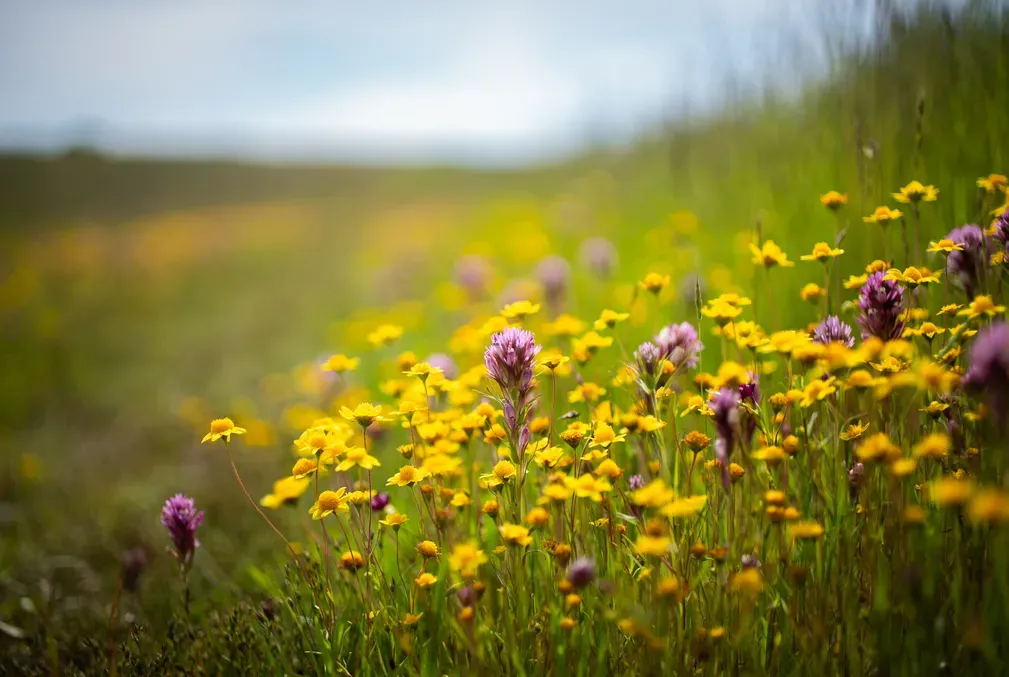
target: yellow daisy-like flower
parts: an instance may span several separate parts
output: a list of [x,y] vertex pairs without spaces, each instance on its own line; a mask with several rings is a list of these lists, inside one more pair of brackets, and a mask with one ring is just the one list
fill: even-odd
[[522,300],[506,305],[501,312],[502,316],[510,320],[521,320],[528,316],[538,313],[541,308],[541,304],[535,304],[527,300]]
[[885,206],[878,206],[871,216],[863,217],[863,221],[867,223],[874,223],[885,226],[892,221],[899,219],[903,216],[902,212],[898,209],[891,209]]
[[654,272],[650,272],[639,282],[639,286],[643,289],[657,295],[669,284],[671,279],[669,275],[664,275]]
[[515,546],[525,547],[532,543],[532,538],[529,534],[529,529],[521,525],[506,523],[499,526],[499,532],[502,538],[507,544]]
[[595,426],[592,437],[592,446],[599,448],[608,449],[615,443],[624,441],[625,435],[616,433],[611,425],[602,421],[598,421]]
[[826,379],[814,379],[804,387],[802,397],[799,402],[801,407],[806,408],[812,406],[837,392],[836,377],[830,377]]
[[336,491],[324,491],[320,493],[315,504],[310,509],[310,514],[314,520],[319,520],[331,514],[345,513],[349,512],[349,502],[345,495],[346,489],[342,487]]
[[941,239],[937,241],[930,242],[927,252],[932,253],[941,253],[948,254],[957,251],[963,251],[963,246],[950,239]]
[[775,243],[771,240],[765,240],[760,247],[754,244],[750,243],[750,249],[753,255],[752,262],[757,265],[761,265],[767,268],[778,266],[783,267],[791,267],[795,265],[793,261],[788,260],[787,256],[783,250]]
[[936,315],[950,315],[955,313],[963,307],[962,305],[953,303],[955,304],[947,304],[942,306]]
[[323,370],[342,374],[344,372],[356,370],[359,364],[359,358],[351,358],[343,354],[334,354],[321,366]]
[[612,485],[605,478],[595,478],[591,474],[585,473],[576,478],[566,476],[564,480],[565,486],[569,489],[579,498],[587,498],[597,503],[603,500],[602,494],[612,491]]
[[579,385],[568,394],[568,402],[572,404],[582,402],[588,402],[593,403],[599,400],[602,396],[606,394],[606,390],[597,384],[590,382],[586,382]]
[[341,407],[340,413],[343,418],[350,422],[355,422],[365,428],[369,426],[374,422],[382,422],[391,420],[391,418],[382,415],[382,407],[379,405],[373,405],[369,403],[360,403],[352,410],[345,406]]
[[202,443],[211,442],[215,442],[223,438],[226,442],[230,442],[230,435],[240,435],[246,433],[246,429],[242,428],[236,426],[232,419],[226,417],[219,419],[213,419],[210,425],[210,432],[202,439]]
[[359,467],[365,470],[370,470],[381,465],[378,459],[367,453],[366,449],[359,447],[350,447],[346,451],[341,461],[335,468],[335,472],[345,472],[355,467]]
[[791,539],[796,540],[805,540],[818,539],[822,537],[824,533],[824,529],[822,525],[815,521],[811,520],[793,522],[788,528],[788,534]]
[[379,523],[385,526],[393,528],[395,532],[408,520],[408,516],[402,513],[392,513],[382,520]]
[[400,470],[387,480],[387,486],[412,486],[417,483],[428,477],[430,473],[422,468],[418,468],[412,465],[407,465],[400,468]]
[[321,469],[315,459],[306,457],[298,459],[292,469],[292,476],[297,479],[302,479],[312,475]]
[[686,406],[683,412],[681,412],[681,417],[687,416],[688,414],[695,413],[709,417],[713,416],[713,412],[707,404],[705,400],[699,395],[692,395],[688,398]]
[[586,327],[586,323],[574,316],[569,314],[561,314],[552,321],[544,324],[543,329],[544,333],[550,336],[569,337],[573,337],[583,332]]
[[979,295],[972,300],[970,304],[962,310],[957,313],[958,316],[966,316],[970,319],[976,319],[982,317],[992,317],[998,314],[1005,313],[1007,307],[1003,305],[996,305],[990,295]]
[[931,501],[941,507],[958,506],[967,503],[974,494],[976,488],[972,480],[951,476],[945,476],[933,482],[928,488],[928,494]]
[[275,482],[271,493],[263,497],[260,501],[260,505],[265,508],[276,509],[296,502],[309,488],[311,480],[307,479],[300,479],[293,477],[288,477]]
[[869,422],[863,423],[860,421],[851,424],[839,435],[842,440],[847,441],[852,441],[860,438],[870,426]]
[[816,303],[825,296],[826,291],[816,283],[807,283],[800,291],[800,297],[805,301],[812,303]]
[[865,440],[856,450],[856,455],[860,461],[867,462],[892,459],[901,457],[901,449],[894,444],[886,433],[876,433]]
[[776,465],[788,457],[782,448],[777,446],[768,446],[757,451],[752,454],[752,457],[757,460],[763,461],[770,465]]
[[438,580],[438,577],[428,572],[422,572],[415,580],[415,584],[418,588],[423,589],[429,588],[435,584]]
[[410,369],[403,372],[405,375],[419,378],[421,381],[425,381],[432,375],[442,375],[443,373],[442,369],[432,366],[426,362],[418,362],[411,367]]
[[703,316],[713,319],[718,325],[723,326],[729,323],[741,314],[742,310],[737,306],[716,299],[705,306],[701,310]]
[[1003,175],[991,173],[986,177],[982,177],[977,180],[977,186],[981,189],[988,193],[994,193],[998,191],[1006,191],[1007,183],[1007,177]]
[[475,576],[476,572],[480,565],[489,562],[483,550],[479,549],[477,544],[473,541],[463,543],[459,543],[455,545],[452,552],[449,556],[449,565],[452,570],[458,572],[465,577],[470,577]]
[[440,547],[432,541],[428,540],[422,540],[416,547],[417,552],[427,559],[437,558],[440,553]]
[[645,556],[661,557],[668,554],[671,544],[670,538],[663,536],[656,537],[645,535],[640,535],[635,543],[635,548],[638,554]]
[[889,269],[884,276],[885,280],[903,283],[910,287],[914,288],[921,284],[932,283],[939,283],[939,277],[926,269],[922,270],[914,266],[911,266],[902,271],[896,268]]
[[601,331],[605,329],[612,328],[617,324],[626,320],[630,317],[630,313],[621,313],[608,309],[604,309],[601,313],[600,317],[594,323],[594,330]]
[[848,196],[837,191],[832,190],[820,196],[820,201],[823,206],[834,211],[839,209],[848,202]]
[[342,554],[340,558],[339,566],[344,569],[351,572],[355,572],[365,566],[365,561],[363,556],[360,552],[354,551],[349,551]]
[[631,502],[638,506],[647,507],[658,508],[670,503],[675,499],[675,492],[660,478],[656,478],[646,485],[631,492],[630,498]]
[[818,242],[813,247],[811,254],[801,256],[800,259],[804,261],[813,261],[824,262],[831,258],[835,258],[844,253],[844,249],[832,248],[827,242]]
[[689,517],[697,514],[705,507],[707,500],[707,496],[699,495],[674,500],[660,508],[660,513],[669,518],[676,518]]
[[926,186],[915,180],[898,190],[900,191],[892,194],[893,198],[899,202],[904,203],[916,203],[920,201],[931,202],[936,200],[939,192],[934,186],[930,185]]
[[915,458],[927,458],[940,459],[947,456],[951,448],[951,439],[944,433],[932,433],[921,440],[912,448],[912,453]]
[[549,353],[541,354],[539,361],[540,366],[545,368],[551,371],[555,371],[570,361],[569,357],[563,355],[558,352],[551,352]]
[[499,486],[510,481],[516,476],[516,468],[510,461],[504,460],[500,460],[494,466],[491,473],[481,475],[479,479],[482,487],[491,488]]
[[368,334],[367,339],[370,344],[377,348],[382,347],[391,343],[400,338],[404,334],[404,329],[398,325],[388,324],[383,324]]
[[854,289],[860,289],[866,282],[868,277],[867,273],[862,275],[850,275],[847,280],[845,280],[843,284],[844,288],[849,290]]

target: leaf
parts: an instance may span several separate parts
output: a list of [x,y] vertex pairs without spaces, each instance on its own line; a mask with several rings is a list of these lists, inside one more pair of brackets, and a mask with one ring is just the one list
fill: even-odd
[[14,639],[24,639],[26,635],[25,631],[15,626],[6,623],[0,620],[0,631]]

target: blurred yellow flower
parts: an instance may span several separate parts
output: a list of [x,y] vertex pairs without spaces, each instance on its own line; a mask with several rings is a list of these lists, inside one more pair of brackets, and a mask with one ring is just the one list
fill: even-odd
[[934,186],[930,185],[926,186],[915,180],[898,190],[900,191],[892,194],[893,198],[899,202],[904,203],[916,203],[920,201],[931,202],[936,200],[939,192]]
[[814,261],[823,262],[836,257],[844,253],[844,249],[835,248],[831,247],[827,242],[818,242],[813,247],[811,254],[807,255],[803,255],[799,258],[804,261]]
[[752,262],[757,265],[761,265],[767,268],[776,266],[787,267],[791,267],[795,265],[793,261],[788,260],[787,256],[778,245],[771,240],[765,240],[760,247],[752,243],[749,245],[753,256]]

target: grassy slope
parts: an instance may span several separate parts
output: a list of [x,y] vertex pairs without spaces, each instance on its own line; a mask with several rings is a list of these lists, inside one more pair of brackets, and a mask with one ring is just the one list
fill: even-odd
[[[5,250],[22,254],[25,243],[80,251],[80,240],[63,241],[67,225],[99,224],[98,231],[115,233],[103,255],[69,270],[53,265],[32,305],[4,317],[3,394],[3,456],[13,465],[19,451],[40,453],[53,486],[23,487],[11,472],[1,479],[16,508],[4,531],[3,567],[36,595],[38,579],[66,574],[65,595],[93,594],[85,607],[102,613],[120,550],[140,541],[155,551],[161,546],[149,499],[186,485],[218,519],[205,536],[197,595],[209,603],[226,599],[246,578],[235,578],[239,562],[258,559],[261,529],[249,519],[227,520],[236,508],[236,491],[209,491],[226,477],[226,467],[191,442],[192,432],[177,424],[174,411],[183,395],[206,392],[218,406],[227,407],[229,395],[247,391],[263,373],[280,370],[326,349],[326,325],[367,301],[404,294],[429,300],[428,286],[459,251],[513,219],[538,218],[548,223],[552,248],[568,255],[586,234],[606,234],[618,242],[628,281],[649,266],[683,275],[695,267],[728,266],[736,283],[750,288],[752,274],[744,244],[756,222],[795,259],[818,239],[830,239],[836,226],[816,197],[832,187],[850,193],[845,275],[854,272],[879,235],[859,219],[912,177],[938,185],[944,193],[923,219],[923,241],[977,216],[973,178],[1007,168],[1009,24],[986,17],[950,25],[938,14],[925,14],[911,30],[895,23],[887,51],[842,63],[830,83],[790,102],[770,101],[711,120],[686,123],[617,157],[585,159],[547,170],[494,175],[445,170],[401,171],[101,162],[81,157],[54,163],[11,158],[0,162]],[[405,278],[378,287],[368,272],[392,243],[375,239],[401,221],[440,237],[420,239],[418,263]],[[115,251],[134,228],[175,228],[181,220],[209,255],[173,259],[160,250],[176,236],[131,242],[129,252],[149,252],[153,264],[142,269],[116,265]],[[813,318],[798,302],[796,289],[817,275],[801,265],[775,274],[771,282],[790,323]],[[693,252],[672,239],[655,248],[650,236],[677,209],[693,209],[701,221]],[[279,201],[295,205],[296,213],[278,212],[253,229],[239,205]],[[559,195],[575,198],[583,217],[572,229],[554,211]],[[583,317],[608,302],[581,288]],[[285,231],[287,236],[242,247],[250,229],[257,234]],[[68,514],[65,502],[51,500],[57,487],[86,509]],[[16,586],[3,590],[2,609],[17,606]],[[275,471],[276,462],[251,456],[245,462]],[[920,143],[916,131],[918,101],[925,101]],[[55,308],[59,331],[40,331]],[[529,265],[513,260],[511,272],[526,273]],[[70,563],[51,559],[56,553],[73,553]],[[860,147],[874,145],[874,159],[867,160]],[[154,572],[166,575],[168,564],[160,558]],[[153,593],[147,601],[156,607],[166,602]]]

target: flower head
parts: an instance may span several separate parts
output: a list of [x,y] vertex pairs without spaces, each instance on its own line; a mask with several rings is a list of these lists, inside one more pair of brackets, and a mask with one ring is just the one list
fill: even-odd
[[777,244],[770,240],[765,240],[760,247],[754,244],[750,243],[750,249],[753,256],[752,262],[757,265],[762,265],[767,268],[778,266],[785,267],[791,267],[795,265],[793,261],[788,260],[787,255]]
[[608,278],[612,273],[618,262],[617,250],[609,240],[601,237],[594,237],[583,241],[579,251],[579,256],[581,263],[599,278]]
[[503,393],[514,390],[527,391],[531,387],[537,356],[541,349],[532,333],[523,329],[510,327],[492,336],[491,345],[485,350],[484,361],[488,374],[500,387]]
[[900,318],[904,308],[904,287],[896,282],[885,280],[883,272],[875,272],[870,275],[860,291],[859,300],[860,315],[859,320],[862,327],[863,338],[874,336],[885,341],[900,338],[904,329],[904,323]]
[[897,209],[891,209],[885,206],[880,206],[869,216],[863,217],[863,221],[867,223],[875,223],[885,227],[890,222],[901,218],[903,215],[901,211]]
[[698,364],[704,345],[699,339],[696,329],[688,321],[677,324],[670,324],[661,329],[654,339],[655,343],[661,351],[663,358],[668,360],[676,368],[684,367],[693,369]]
[[314,520],[320,520],[331,514],[336,514],[349,512],[349,506],[345,488],[341,487],[336,491],[327,490],[320,493],[316,502],[310,509],[310,514]]
[[900,203],[916,203],[920,201],[931,202],[936,200],[939,192],[934,186],[930,185],[926,186],[915,180],[914,180],[891,195]]
[[1004,322],[997,322],[981,330],[971,346],[969,378],[965,378],[967,386],[986,393],[989,406],[999,420],[1003,420],[1009,411],[1009,325]]
[[196,511],[194,500],[180,493],[166,500],[161,513],[161,522],[167,529],[172,540],[173,554],[177,559],[182,567],[187,568],[191,563],[196,550],[200,544],[196,536],[197,529],[202,523],[204,516],[203,511]]
[[844,253],[844,250],[831,247],[827,242],[817,242],[813,248],[811,254],[800,256],[801,260],[806,261],[814,261],[825,262],[830,259],[838,256]]
[[596,567],[593,558],[583,556],[576,559],[569,565],[566,575],[566,580],[570,582],[575,589],[583,588],[591,583],[595,579],[596,573]]
[[836,316],[832,315],[825,318],[813,331],[813,341],[820,344],[826,345],[832,343],[840,343],[849,348],[854,347],[854,340],[851,327],[841,320]]
[[837,191],[832,190],[820,196],[821,204],[831,210],[836,211],[848,202],[848,196]]
[[960,249],[955,249],[948,254],[946,261],[946,273],[963,287],[968,296],[972,295],[984,271],[984,262],[994,251],[994,244],[991,239],[987,238],[979,226],[972,224],[968,224],[952,229],[945,238],[959,245]]
[[215,442],[222,438],[227,442],[230,442],[230,435],[240,435],[246,433],[245,429],[236,426],[232,419],[226,417],[219,419],[214,419],[211,423],[210,428],[210,432],[202,439],[202,443],[211,442]]

